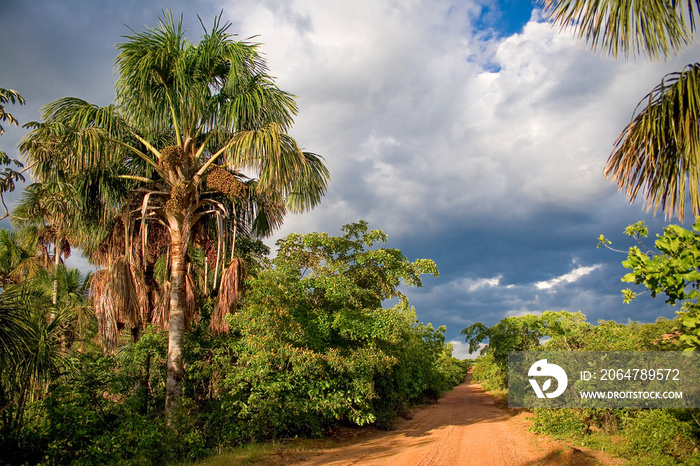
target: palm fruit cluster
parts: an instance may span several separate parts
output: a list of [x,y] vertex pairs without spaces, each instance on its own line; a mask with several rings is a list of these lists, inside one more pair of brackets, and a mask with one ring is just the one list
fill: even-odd
[[227,170],[218,166],[216,166],[211,169],[207,175],[206,182],[208,189],[214,191],[222,193],[234,198],[240,197],[245,186],[231,173]]
[[181,147],[177,145],[172,145],[164,148],[160,151],[161,153],[160,165],[167,170],[175,170],[177,167],[182,165],[185,155]]
[[181,183],[171,189],[170,197],[165,205],[165,210],[170,214],[174,214],[185,211],[188,206],[188,200],[189,184],[185,183]]

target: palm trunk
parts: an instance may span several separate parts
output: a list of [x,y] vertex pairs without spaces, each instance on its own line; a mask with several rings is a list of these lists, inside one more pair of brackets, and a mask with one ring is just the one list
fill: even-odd
[[208,257],[205,252],[204,265],[204,287],[203,285],[204,296],[206,296],[208,291],[208,262]]
[[52,297],[52,303],[54,306],[57,304],[58,292],[58,282],[57,277],[58,267],[60,263],[60,239],[56,239],[55,247],[54,270],[54,275]]
[[184,222],[179,219],[171,218],[170,222],[171,246],[171,283],[168,352],[165,408],[167,424],[170,425],[172,411],[179,405],[183,394],[184,371],[183,362],[183,338],[186,327],[186,311],[187,307],[186,292],[186,277],[187,269],[186,252],[187,240],[189,235]]

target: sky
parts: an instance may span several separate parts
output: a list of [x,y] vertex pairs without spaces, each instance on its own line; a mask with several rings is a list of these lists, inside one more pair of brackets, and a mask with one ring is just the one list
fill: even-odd
[[[592,323],[600,320],[653,322],[659,316],[673,318],[677,309],[645,294],[629,305],[622,302],[623,255],[595,246],[602,233],[623,251],[634,243],[622,233],[626,226],[641,220],[651,225],[650,243],[669,221],[645,210],[640,199],[632,204],[601,173],[618,135],[630,120],[638,102],[669,72],[680,70],[697,56],[698,46],[658,64],[642,58],[623,60],[590,53],[567,33],[551,27],[536,4],[523,0],[304,0],[169,1],[3,0],[0,4],[0,87],[18,90],[28,105],[5,107],[22,123],[39,120],[42,105],[72,95],[102,106],[113,101],[115,44],[125,41],[124,36],[157,24],[164,8],[183,15],[189,38],[196,43],[203,33],[198,17],[209,27],[220,12],[240,39],[258,42],[279,87],[296,95],[299,111],[291,134],[304,149],[323,156],[333,177],[321,205],[309,213],[290,216],[268,245],[286,234],[318,231],[339,234],[342,225],[363,219],[390,236],[386,247],[399,248],[409,259],[432,258],[440,269],[440,277],[425,276],[421,289],[404,289],[420,320],[447,327],[446,336],[460,357],[467,353],[460,330],[476,321],[492,326],[504,317],[553,310],[582,311]],[[12,156],[25,130],[5,126],[0,148]],[[74,255],[70,265],[86,267],[80,256]]]

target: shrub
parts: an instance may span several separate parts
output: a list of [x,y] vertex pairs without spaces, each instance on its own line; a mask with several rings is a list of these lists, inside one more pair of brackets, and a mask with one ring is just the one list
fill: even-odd
[[586,429],[586,424],[581,418],[580,410],[564,408],[559,409],[545,408],[539,408],[534,410],[533,423],[531,429],[532,431],[554,436],[575,436],[583,434]]
[[472,380],[480,383],[485,390],[503,390],[507,388],[508,380],[507,372],[503,370],[500,366],[496,365],[492,353],[487,353],[487,354],[476,359],[473,366],[472,376]]
[[631,417],[626,420],[622,434],[626,441],[625,452],[630,455],[660,457],[664,455],[680,459],[692,452],[694,445],[690,425],[680,420],[668,411],[659,409],[636,411]]

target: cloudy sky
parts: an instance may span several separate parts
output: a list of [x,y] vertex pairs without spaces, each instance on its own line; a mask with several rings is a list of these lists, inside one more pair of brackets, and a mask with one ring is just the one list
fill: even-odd
[[[0,87],[15,89],[27,99],[27,106],[8,108],[22,123],[40,119],[40,107],[63,96],[77,96],[102,106],[114,99],[114,45],[131,31],[155,25],[164,7],[183,14],[190,39],[197,42],[202,30],[197,14],[208,27],[220,11],[242,40],[255,36],[281,89],[297,94],[300,111],[292,134],[304,148],[324,156],[333,177],[323,204],[307,215],[289,217],[278,237],[291,232],[325,231],[335,235],[343,224],[363,219],[389,235],[389,246],[399,248],[411,259],[433,258],[442,272],[439,278],[426,277],[422,288],[406,291],[421,321],[447,326],[447,336],[462,352],[460,330],[478,320],[490,326],[506,316],[554,310],[582,311],[590,319],[653,321],[659,316],[673,317],[675,309],[645,295],[630,305],[621,303],[622,255],[596,248],[597,236],[604,234],[623,250],[632,244],[621,232],[627,225],[643,219],[660,233],[666,219],[646,213],[640,202],[631,205],[601,173],[616,138],[631,117],[636,104],[667,74],[695,60],[698,46],[667,62],[650,63],[643,59],[625,61],[594,55],[546,22],[537,7],[526,0],[300,0],[173,1],[3,0],[0,4]],[[5,127],[8,132],[0,138],[0,148],[12,154],[25,130]]]

